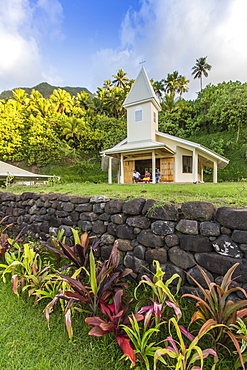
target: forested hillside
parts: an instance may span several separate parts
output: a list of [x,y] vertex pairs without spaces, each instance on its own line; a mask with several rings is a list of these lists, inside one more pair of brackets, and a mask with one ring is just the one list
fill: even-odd
[[[58,87],[53,86],[46,82],[43,82],[31,88],[24,87],[19,89],[24,90],[27,94],[31,94],[32,90],[35,90],[41,93],[41,94],[44,98],[48,99],[55,89],[56,89],[60,88]],[[83,91],[90,94],[90,91],[84,87],[63,87],[62,89],[68,92],[73,96],[77,96],[75,95]],[[13,95],[12,90],[4,90],[0,95],[0,99],[6,99],[13,98]]]
[[[80,92],[73,96],[62,88],[54,89],[49,98],[44,98],[41,93],[34,89],[28,94],[22,89],[13,90],[13,98],[0,100],[0,159],[16,163],[21,162],[24,167],[42,167],[39,171],[54,172],[59,175],[63,174],[68,181],[80,179],[99,182],[104,180],[105,176],[101,173],[99,152],[114,145],[126,137],[126,112],[122,104],[134,80],[129,80],[125,72],[120,69],[117,74],[113,76],[113,81],[105,80],[103,86],[98,88],[96,94]],[[224,82],[217,85],[209,85],[200,92],[196,100],[190,101],[183,99],[182,94],[186,91],[189,80],[179,75],[180,79],[180,87],[169,84],[169,78],[161,81],[152,81],[155,91],[161,102],[162,110],[159,114],[159,130],[167,133],[185,138],[202,144],[230,159],[230,163],[225,170],[219,171],[219,180],[238,180],[247,175],[247,84],[239,82]]]

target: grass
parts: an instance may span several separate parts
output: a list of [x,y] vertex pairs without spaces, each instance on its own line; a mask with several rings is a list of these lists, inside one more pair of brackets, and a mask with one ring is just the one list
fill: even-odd
[[84,323],[84,319],[79,314],[74,319],[74,336],[73,340],[69,340],[65,328],[61,312],[54,312],[51,316],[51,330],[48,330],[47,324],[42,309],[42,305],[33,306],[22,297],[18,298],[11,290],[11,283],[4,284],[0,281],[0,305],[1,309],[0,328],[0,340],[1,346],[0,369],[20,370],[84,370],[88,369],[93,370],[123,370],[129,367],[126,364],[119,361],[122,354],[111,334],[101,338],[96,338],[86,335],[91,328]]
[[104,195],[113,198],[129,199],[142,197],[148,199],[154,199],[159,202],[167,203],[174,202],[181,203],[189,201],[205,201],[213,203],[216,206],[226,206],[247,207],[247,182],[241,181],[243,182],[226,182],[215,184],[211,183],[197,184],[121,184],[111,184],[78,183],[64,184],[56,184],[52,186],[46,185],[23,186],[12,184],[7,190],[7,191],[19,194],[26,191],[40,193],[58,192],[59,193],[76,194],[84,196]]
[[[24,296],[18,297],[12,292],[10,283],[4,284],[0,280],[0,307],[2,308],[0,322],[0,340],[1,346],[0,369],[20,370],[62,370],[110,370],[125,370],[129,369],[130,362],[124,362],[120,361],[122,353],[111,333],[99,338],[92,337],[87,335],[90,327],[84,323],[84,314],[78,314],[74,316],[73,321],[74,337],[69,341],[61,313],[57,308],[50,316],[50,329],[49,331],[42,310],[44,307],[44,303],[37,306],[32,305],[32,300],[27,300]],[[216,370],[227,370],[233,368],[233,360],[226,351],[220,354]],[[194,306],[190,301],[183,300],[184,323],[189,320]],[[210,370],[213,364],[212,359],[208,359],[205,363],[204,370]],[[211,343],[210,338],[205,338],[204,346],[211,348]],[[166,368],[161,364],[157,368],[161,370]],[[163,333],[161,340],[168,334]],[[145,365],[141,369],[145,370]]]

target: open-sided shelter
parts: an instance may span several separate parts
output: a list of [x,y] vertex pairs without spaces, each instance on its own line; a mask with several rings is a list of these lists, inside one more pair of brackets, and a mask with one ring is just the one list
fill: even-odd
[[34,174],[34,173],[24,170],[16,166],[6,163],[7,162],[0,161],[0,181],[4,181],[8,178],[12,176],[14,181],[27,181],[25,182],[47,181],[50,177],[54,177],[53,176],[45,175]]

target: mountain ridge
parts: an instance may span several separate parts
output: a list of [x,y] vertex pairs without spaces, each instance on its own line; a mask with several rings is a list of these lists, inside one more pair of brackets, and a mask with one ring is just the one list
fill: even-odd
[[8,99],[13,97],[12,91],[16,89],[21,89],[25,91],[26,93],[30,95],[32,90],[33,89],[40,92],[44,98],[48,99],[55,89],[59,89],[59,88],[68,92],[72,95],[70,96],[75,96],[82,91],[83,91],[89,94],[92,94],[87,88],[83,87],[71,87],[67,86],[63,87],[50,85],[50,84],[46,82],[42,82],[33,87],[20,87],[14,88],[11,90],[7,90],[3,91],[0,95],[0,99]]

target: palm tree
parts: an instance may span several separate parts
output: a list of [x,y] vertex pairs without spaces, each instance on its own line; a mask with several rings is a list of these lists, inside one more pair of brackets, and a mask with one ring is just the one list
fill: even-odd
[[103,86],[105,90],[110,90],[112,87],[112,83],[110,79],[106,80],[104,80],[104,85]]
[[207,63],[206,58],[207,60],[207,55],[206,57],[202,57],[198,59],[196,59],[196,63],[195,66],[192,67],[192,71],[193,69],[192,75],[194,75],[194,79],[198,78],[200,79],[200,83],[201,89],[202,91],[202,76],[208,77],[208,72],[206,71],[210,71],[212,67],[211,65]]
[[68,112],[70,111],[73,105],[73,101],[70,94],[66,91],[60,88],[54,90],[52,95],[50,97],[51,101],[53,102],[55,106],[55,110],[59,113],[63,113]]
[[162,95],[165,90],[164,86],[164,82],[162,80],[160,81],[151,81],[154,91],[159,100],[160,101],[161,101]]
[[80,138],[84,135],[86,126],[84,121],[83,119],[79,119],[75,117],[67,117],[64,121],[62,125],[63,130],[61,135],[65,136],[66,141],[67,140],[71,139],[73,144],[76,148],[79,144]]
[[126,91],[118,87],[115,87],[111,89],[111,91],[105,96],[104,105],[107,110],[107,115],[110,116],[117,118],[124,114],[126,112],[123,108],[123,102],[126,96],[125,92]]
[[185,76],[181,76],[181,74],[178,79],[178,82],[177,91],[180,95],[180,97],[181,97],[183,93],[188,92],[189,87],[188,86],[189,82],[190,82]]
[[18,88],[12,91],[12,92],[14,99],[15,100],[22,105],[28,105],[29,101],[29,99],[27,93],[22,89]]
[[179,76],[178,71],[174,71],[173,73],[169,73],[167,74],[167,78],[162,80],[164,82],[165,90],[166,92],[171,94],[176,92],[178,88],[178,82]]
[[171,113],[172,113],[178,110],[180,100],[178,99],[180,98],[175,98],[175,92],[172,92],[169,94],[166,93],[161,104],[163,110],[168,112]]
[[125,86],[129,83],[129,79],[126,75],[128,74],[122,69],[119,69],[116,75],[113,75],[114,79],[112,82],[117,87],[123,88],[124,90]]
[[75,104],[80,107],[86,110],[88,110],[90,102],[90,94],[89,94],[84,91],[79,92],[81,93],[77,93],[75,100]]

